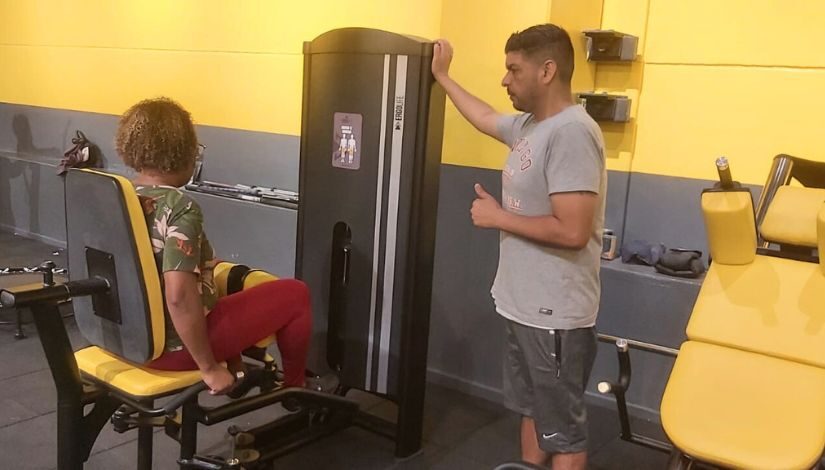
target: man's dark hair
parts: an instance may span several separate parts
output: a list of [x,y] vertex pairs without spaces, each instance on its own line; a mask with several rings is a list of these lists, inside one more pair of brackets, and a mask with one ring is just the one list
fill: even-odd
[[539,61],[552,60],[556,63],[558,76],[566,85],[571,83],[574,67],[574,51],[570,37],[564,29],[552,24],[540,24],[512,34],[505,45],[505,53],[514,52],[522,52],[530,59]]

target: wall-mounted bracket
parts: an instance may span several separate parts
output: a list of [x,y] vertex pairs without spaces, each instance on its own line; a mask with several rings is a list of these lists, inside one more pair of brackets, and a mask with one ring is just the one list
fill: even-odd
[[585,30],[583,33],[587,39],[586,49],[588,61],[633,61],[637,55],[638,37],[612,30]]
[[630,118],[630,109],[632,100],[627,96],[604,93],[586,92],[576,94],[577,100],[585,109],[592,118],[597,121],[622,122],[627,122]]

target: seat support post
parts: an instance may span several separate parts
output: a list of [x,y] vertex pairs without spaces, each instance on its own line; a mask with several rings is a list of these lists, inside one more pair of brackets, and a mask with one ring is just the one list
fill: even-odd
[[82,429],[83,413],[83,386],[78,367],[74,357],[70,342],[57,305],[53,302],[44,302],[31,305],[35,325],[56,387],[58,400],[57,414],[58,466],[58,470],[82,470],[83,458],[84,436],[77,430]]
[[23,322],[22,313],[21,309],[16,309],[16,330],[14,338],[18,340],[26,338],[23,328]]
[[[118,405],[117,401],[105,395],[98,395],[97,391],[85,391],[84,387],[65,326],[56,301],[46,301],[31,304],[33,318],[56,388],[58,401],[57,416],[58,470],[80,470],[87,459],[98,434]],[[84,416],[84,405],[94,402],[94,409]]]
[[195,455],[197,443],[197,428],[201,411],[197,396],[183,404],[181,414],[180,449],[180,460],[186,460],[192,459]]
[[137,466],[138,470],[152,470],[153,446],[153,427],[150,425],[142,425],[138,427],[138,449]]

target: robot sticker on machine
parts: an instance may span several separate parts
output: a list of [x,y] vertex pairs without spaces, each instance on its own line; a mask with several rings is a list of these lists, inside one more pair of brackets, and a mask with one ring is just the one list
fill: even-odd
[[351,170],[358,170],[360,166],[362,119],[361,114],[335,112],[334,115],[334,132],[333,141],[332,164],[334,167]]

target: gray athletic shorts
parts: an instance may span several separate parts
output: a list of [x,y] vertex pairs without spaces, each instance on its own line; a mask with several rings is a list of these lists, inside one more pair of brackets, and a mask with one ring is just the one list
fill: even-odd
[[583,396],[596,355],[597,341],[595,329],[591,327],[571,330],[547,330],[526,326],[506,319],[507,325],[506,352],[504,361],[503,388],[506,406],[513,411],[534,419],[539,447],[547,453],[576,453],[587,450],[587,414]]

